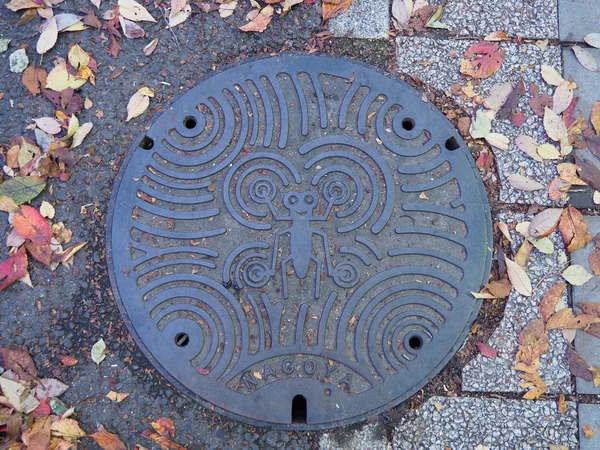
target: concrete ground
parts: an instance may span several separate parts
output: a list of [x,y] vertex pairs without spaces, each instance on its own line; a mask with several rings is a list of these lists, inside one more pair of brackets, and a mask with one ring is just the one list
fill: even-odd
[[[459,77],[459,57],[470,44],[495,31],[505,31],[509,36],[526,38],[501,44],[508,54],[501,70],[479,86],[482,98],[497,81],[533,81],[542,86],[539,68],[544,63],[575,79],[582,99],[578,105],[586,115],[600,95],[600,74],[587,71],[574,59],[570,44],[582,41],[585,34],[600,31],[600,6],[587,0],[463,0],[432,1],[446,5],[442,20],[453,30],[428,30],[413,36],[392,36],[389,0],[355,0],[349,11],[323,27],[318,3],[296,6],[285,18],[277,18],[264,33],[247,34],[237,30],[250,6],[240,2],[237,13],[224,20],[216,13],[198,13],[171,33],[160,23],[143,25],[150,38],[159,37],[160,43],[150,58],[141,52],[150,39],[126,40],[117,59],[107,53],[108,42],[94,29],[61,35],[50,55],[66,55],[70,44],[77,42],[99,62],[96,87],[86,86],[84,93],[94,104],[80,119],[93,121],[95,126],[78,153],[83,157],[68,182],[53,180],[37,202],[44,198],[56,206],[56,214],[74,234],[73,242],[88,241],[71,271],[60,268],[53,273],[36,263],[31,273],[34,290],[19,283],[0,293],[0,346],[12,345],[25,346],[45,376],[56,377],[71,386],[61,399],[75,407],[80,421],[89,433],[101,423],[133,449],[135,444],[159,449],[140,435],[158,417],[172,417],[178,430],[172,440],[189,449],[219,448],[428,449],[500,449],[600,449],[600,433],[587,440],[579,430],[586,424],[600,429],[600,392],[572,379],[564,355],[564,342],[559,334],[550,336],[550,350],[542,359],[541,373],[549,386],[549,393],[540,401],[523,401],[517,373],[512,369],[518,333],[537,313],[539,298],[554,281],[547,273],[559,272],[566,263],[561,257],[532,252],[531,279],[538,293],[526,299],[513,291],[502,311],[479,319],[487,327],[486,342],[500,351],[496,359],[465,353],[412,399],[364,424],[322,432],[289,432],[252,427],[226,419],[203,408],[171,387],[151,366],[130,338],[112,297],[104,254],[106,213],[114,176],[134,136],[142,130],[147,120],[217,67],[250,56],[290,50],[306,52],[309,38],[327,28],[335,37],[324,44],[328,53],[356,58],[392,72],[415,76],[438,92],[448,95],[469,112],[473,107],[451,92]],[[0,144],[7,146],[12,137],[24,134],[32,119],[53,114],[53,105],[39,97],[32,97],[21,84],[20,75],[8,71],[8,55],[24,45],[30,58],[39,65],[35,47],[38,20],[17,28],[18,15],[3,8],[0,12],[0,38],[12,38],[8,51],[1,54]],[[529,193],[514,191],[505,177],[521,167],[526,175],[546,185],[556,174],[554,166],[531,161],[512,144],[506,152],[497,152],[499,191],[490,194],[496,220],[523,220],[529,205],[550,205],[546,190]],[[143,84],[157,91],[149,110],[139,119],[125,123],[127,99]],[[494,130],[513,138],[524,131],[543,143],[544,135],[542,120],[529,111],[520,131],[507,121],[496,121]],[[598,301],[597,282],[572,291],[566,302]],[[600,222],[589,191],[577,199],[597,234]],[[102,336],[108,344],[108,356],[98,369],[89,357],[91,346]],[[576,347],[600,367],[600,355],[594,345],[577,336]],[[55,7],[59,12],[71,12],[91,5],[87,0],[70,0]],[[115,403],[104,396],[110,389],[131,394],[123,403]],[[70,354],[81,361],[68,369],[58,363],[57,354]],[[567,396],[566,412],[558,412],[557,403],[560,393]],[[544,50],[535,45],[535,40],[550,40]],[[88,439],[78,448],[99,448]],[[574,256],[585,262],[589,248]],[[560,251],[558,233],[551,237]],[[0,222],[7,226],[4,212]]]

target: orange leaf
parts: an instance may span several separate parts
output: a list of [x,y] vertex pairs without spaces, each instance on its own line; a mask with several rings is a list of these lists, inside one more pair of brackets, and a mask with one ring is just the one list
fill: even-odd
[[45,450],[49,448],[51,436],[51,426],[54,419],[50,416],[38,418],[31,427],[24,431],[21,439],[26,446],[28,450]]
[[142,432],[142,436],[158,444],[162,449],[167,450],[185,450],[185,448],[177,444],[169,439],[168,437],[159,435],[158,433],[154,433],[149,430],[145,430]]
[[322,1],[322,14],[323,20],[327,20],[336,17],[341,14],[347,11],[350,7],[352,3],[352,0],[343,0],[339,1]]
[[574,315],[572,308],[566,308],[559,311],[549,318],[546,325],[546,330],[557,329],[582,329],[593,323],[600,323],[600,318],[592,315],[582,314]]
[[526,400],[535,400],[537,399],[547,391],[547,388],[543,387],[535,387],[526,393],[525,393],[522,398]]
[[161,435],[166,436],[173,436],[175,433],[175,426],[173,421],[169,418],[163,418],[165,417],[159,419],[154,422],[151,422],[152,427]]
[[26,241],[25,247],[30,255],[36,260],[47,266],[50,266],[52,259],[53,252],[49,244],[36,244],[31,241]]
[[88,436],[95,440],[98,445],[104,450],[127,450],[126,446],[123,443],[115,434],[110,433],[106,431],[103,425],[100,425],[97,432],[93,433]]
[[75,365],[78,363],[78,359],[69,355],[60,354],[56,356],[62,363],[63,364],[70,367]]
[[35,208],[28,206],[22,206],[14,213],[13,220],[13,225],[17,233],[25,239],[30,239],[33,243],[42,245],[45,244],[50,244],[52,236],[52,229],[46,220]]
[[548,351],[549,346],[548,339],[544,324],[541,319],[534,319],[521,331],[518,338],[519,348],[515,359],[524,363],[529,366],[533,365],[540,356]]
[[27,265],[28,261],[25,249],[21,247],[18,251],[6,260],[0,263],[0,292],[15,281],[24,276],[27,272]]
[[269,24],[271,22],[274,11],[274,9],[270,4],[261,10],[255,18],[248,23],[240,27],[239,26],[239,30],[246,32],[263,32]]
[[599,101],[594,104],[592,108],[590,120],[596,132],[596,134],[600,134],[600,101]]
[[547,322],[549,318],[553,315],[557,304],[567,286],[567,283],[559,283],[548,290],[541,301],[539,305],[539,311],[543,321]]
[[577,209],[570,205],[565,210],[564,208],[558,228],[568,252],[573,252],[587,245],[592,239],[592,235],[588,231],[589,223],[585,220],[583,216]]

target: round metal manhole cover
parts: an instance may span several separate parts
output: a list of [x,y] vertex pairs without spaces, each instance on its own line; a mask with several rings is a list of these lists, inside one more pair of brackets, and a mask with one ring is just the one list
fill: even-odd
[[240,64],[207,78],[160,115],[133,145],[116,181],[109,219],[108,254],[113,289],[127,325],[149,359],[172,383],[213,410],[252,424],[297,429],[317,429],[355,422],[389,408],[409,397],[439,372],[462,343],[481,306],[470,294],[488,279],[491,256],[491,222],[486,194],[466,145],[440,111],[409,86],[370,67],[341,59],[288,55]]

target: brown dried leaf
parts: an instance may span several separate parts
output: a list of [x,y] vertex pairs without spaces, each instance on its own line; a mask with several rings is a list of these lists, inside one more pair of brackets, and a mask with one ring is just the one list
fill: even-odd
[[350,7],[352,3],[352,0],[337,0],[333,1],[322,1],[322,16],[323,20],[327,20],[336,17],[341,14],[347,11]]
[[27,444],[27,450],[46,450],[50,447],[51,431],[51,427],[55,416],[46,416],[38,419],[34,422],[32,426],[24,431],[21,439],[26,446]]
[[7,370],[11,370],[18,376],[20,380],[25,380],[29,381],[37,378],[38,373],[34,362],[28,353],[18,348],[10,347],[0,347],[0,364]]
[[548,208],[535,216],[530,222],[528,232],[529,236],[539,238],[548,236],[556,229],[562,215],[562,209],[558,208]]
[[600,135],[600,100],[593,105],[591,112],[590,120],[593,126],[596,133],[596,134]]
[[541,301],[539,305],[539,311],[543,321],[547,322],[550,317],[554,314],[556,306],[561,298],[563,293],[567,287],[567,283],[559,283],[548,290]]
[[593,377],[591,371],[589,370],[587,362],[581,358],[577,352],[568,344],[566,353],[568,365],[570,370],[573,375],[582,379],[586,381],[593,382]]
[[518,338],[519,348],[516,356],[516,360],[522,362],[528,366],[532,366],[536,364],[536,360],[543,354],[547,352],[549,347],[548,338],[544,324],[541,319],[534,319],[526,325],[520,333]]
[[539,398],[547,391],[547,387],[535,387],[526,393],[525,393],[522,398],[526,400],[535,400]]
[[592,240],[592,235],[588,232],[589,224],[578,210],[572,206],[570,204],[562,213],[558,228],[568,252],[573,252],[585,246]]
[[507,297],[510,293],[512,289],[512,285],[508,279],[504,278],[504,279],[499,280],[485,285],[485,289],[486,289],[496,298],[502,298]]
[[45,89],[46,85],[47,72],[43,69],[34,65],[30,65],[24,70],[22,77],[22,83],[33,96],[40,94],[41,89]]
[[600,318],[592,315],[582,314],[574,315],[572,308],[564,308],[557,312],[548,319],[546,326],[546,330],[557,329],[583,329],[593,323],[600,323]]
[[528,240],[524,240],[516,254],[514,260],[518,265],[524,269],[527,269],[529,263],[531,252],[534,247],[532,243]]
[[175,426],[173,421],[169,418],[164,417],[152,422],[151,421],[151,425],[160,435],[167,436],[174,436],[175,432]]
[[120,393],[111,390],[106,396],[106,397],[115,402],[119,403],[126,399],[130,394],[128,393]]
[[517,190],[527,191],[531,191],[540,190],[546,188],[542,184],[536,181],[530,179],[522,175],[518,174],[511,174],[507,176],[507,180],[512,187]]
[[557,403],[557,409],[559,413],[563,414],[565,413],[567,409],[567,405],[565,397],[563,393],[559,393],[559,395]]
[[590,253],[589,258],[588,256],[588,261],[590,268],[595,275],[600,275],[600,232],[593,239],[594,247]]
[[267,27],[271,21],[274,12],[274,8],[270,5],[268,5],[262,9],[255,18],[248,23],[240,27],[239,26],[239,30],[246,32],[263,32]]
[[99,446],[104,450],[127,450],[126,446],[123,443],[115,434],[110,433],[106,431],[103,425],[100,425],[98,429],[95,433],[89,435],[88,437],[94,439]]

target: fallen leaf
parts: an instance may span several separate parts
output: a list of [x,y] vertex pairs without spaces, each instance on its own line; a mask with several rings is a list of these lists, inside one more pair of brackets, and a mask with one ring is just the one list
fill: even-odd
[[53,206],[51,204],[44,200],[41,205],[40,208],[40,213],[43,217],[51,219],[54,218],[55,214],[55,210]]
[[45,88],[46,84],[47,72],[43,69],[34,65],[30,65],[24,70],[22,77],[22,83],[33,96],[40,94],[41,90]]
[[58,354],[57,357],[64,365],[70,367],[75,365],[78,363],[78,359],[70,355]]
[[485,285],[485,288],[490,292],[497,298],[502,298],[507,297],[510,293],[512,289],[512,285],[508,279],[504,278],[504,279],[499,280]]
[[572,49],[581,65],[588,70],[594,72],[598,72],[598,66],[596,60],[592,54],[588,51],[581,47],[577,46],[573,46]]
[[478,341],[477,346],[481,354],[489,358],[496,358],[498,354],[498,350],[483,343],[479,342]]
[[589,424],[584,424],[582,428],[582,430],[586,439],[590,439],[596,434],[597,430],[592,428]]
[[560,208],[548,208],[534,216],[534,217],[529,224],[528,231],[528,235],[532,237],[539,238],[550,235],[557,227],[562,215],[563,210]]
[[592,124],[597,135],[600,135],[600,100],[593,105],[591,112],[590,121]]
[[563,81],[556,89],[553,96],[553,105],[552,109],[556,114],[560,114],[568,108],[572,101],[573,97],[573,83],[567,81]]
[[119,393],[111,390],[106,396],[106,397],[115,402],[119,403],[126,399],[130,394],[128,393]]
[[544,185],[540,183],[523,176],[519,174],[511,174],[507,176],[507,180],[512,187],[517,190],[528,191],[532,191],[544,189]]
[[80,145],[91,130],[93,126],[92,122],[89,122],[82,125],[74,132],[72,142],[70,148],[74,148]]
[[509,39],[506,33],[501,31],[497,31],[489,34],[484,37],[484,41],[498,41],[507,40]]
[[70,49],[68,55],[68,59],[69,63],[74,69],[79,70],[86,68],[89,66],[91,59],[90,55],[86,52],[78,44],[74,44]]
[[28,353],[16,347],[0,347],[0,365],[4,367],[4,369],[13,371],[20,379],[29,381],[37,378],[38,374],[34,361]]
[[51,117],[41,117],[43,118],[33,119],[33,120],[40,129],[46,133],[53,135],[59,133],[61,130],[61,124],[55,119]]
[[492,42],[480,42],[469,47],[464,57],[472,59],[461,59],[460,72],[471,77],[480,79],[489,77],[499,70],[502,64],[505,53],[504,51],[499,50],[498,43]]
[[532,243],[528,240],[524,240],[518,250],[514,257],[514,262],[516,263],[521,267],[526,270],[529,264],[531,252],[534,247]]
[[92,361],[96,363],[99,366],[100,363],[105,359],[106,355],[105,353],[106,349],[106,345],[103,339],[102,338],[96,342],[93,346],[91,351],[91,355]]
[[25,49],[18,49],[9,56],[9,64],[11,72],[16,73],[22,73],[26,69],[29,64],[29,60],[26,53]]
[[489,133],[485,138],[489,145],[497,149],[504,150],[508,150],[509,146],[509,141],[508,137],[498,133]]
[[475,118],[473,118],[471,123],[470,132],[471,136],[475,139],[481,138],[485,138],[491,131],[491,122],[487,115],[486,115],[482,109],[477,110]]
[[13,215],[13,225],[16,231],[24,238],[29,239],[36,244],[45,245],[49,244],[52,236],[52,229],[46,220],[35,208],[24,205],[19,208]]
[[413,6],[412,1],[398,0],[393,0],[391,9],[393,24],[396,29],[400,30],[409,22],[412,11]]
[[560,178],[568,182],[569,184],[576,185],[586,186],[588,184],[579,178],[577,173],[579,168],[576,164],[570,163],[561,163],[556,166]]
[[571,374],[584,380],[591,382],[593,378],[591,373],[585,360],[579,356],[579,355],[569,344],[567,347],[566,354],[567,360]]
[[157,433],[154,433],[149,430],[142,430],[142,436],[158,444],[162,449],[167,450],[187,450],[181,446],[170,440],[167,436],[163,436]]
[[600,33],[590,33],[585,36],[584,37],[584,41],[589,45],[596,48],[600,48]]
[[61,395],[67,390],[69,386],[63,383],[56,379],[47,378],[43,378],[36,381],[38,385],[30,391],[35,395],[38,400],[44,400],[55,397],[59,397]]
[[21,439],[26,446],[28,450],[46,450],[50,447],[51,431],[51,426],[54,419],[52,416],[46,416],[38,419],[34,422],[32,426],[24,431]]
[[54,422],[51,427],[52,435],[61,437],[65,439],[70,443],[77,442],[81,437],[85,437],[86,433],[82,430],[77,421],[69,418],[62,418]]
[[143,48],[143,52],[145,56],[149,56],[153,53],[157,46],[159,41],[157,38],[155,38],[148,44]]
[[105,429],[103,425],[100,425],[95,433],[89,435],[87,436],[91,438],[104,450],[127,450],[127,448],[119,438],[114,434],[110,433]]
[[576,286],[580,286],[588,282],[594,276],[586,270],[582,265],[571,265],[562,273],[562,277],[571,284]]
[[161,435],[166,436],[174,436],[175,432],[175,426],[173,421],[169,418],[164,417],[152,422],[151,421],[151,425],[155,430],[155,431]]
[[600,323],[600,318],[592,315],[582,314],[574,315],[572,308],[564,308],[552,315],[548,320],[546,326],[546,330],[557,329],[583,329],[594,323]]
[[37,44],[36,49],[39,54],[43,54],[50,50],[57,42],[58,32],[58,28],[55,16],[47,20],[47,24],[44,30],[41,34],[38,40]]
[[588,230],[589,224],[578,210],[570,205],[565,210],[564,208],[558,228],[564,243],[567,247],[567,251],[571,253],[582,248],[592,240],[592,236]]
[[322,5],[322,16],[323,20],[328,20],[335,17],[347,11],[350,7],[352,3],[352,0],[323,0]]
[[564,414],[567,410],[567,405],[566,401],[565,396],[563,393],[559,393],[557,404],[557,409],[560,414]]
[[66,62],[65,60],[60,60],[49,73],[46,79],[46,88],[58,92],[62,92],[69,88],[77,89],[87,82],[87,78],[82,77],[69,73]]
[[443,13],[443,5],[439,5],[434,13],[427,21],[425,25],[426,28],[443,29],[452,30],[452,27],[439,21]]
[[127,108],[128,115],[126,121],[130,120],[141,115],[147,109],[149,105],[150,97],[154,95],[153,91],[146,87],[138,90],[131,98],[128,103]]
[[560,178],[554,178],[551,182],[548,188],[548,194],[549,198],[553,201],[557,201],[567,192],[568,192],[572,185]]
[[191,13],[191,6],[185,2],[187,0],[171,0],[171,10],[169,16],[169,21],[168,26],[172,28],[182,23],[190,17]]
[[557,70],[550,66],[546,65],[541,65],[541,75],[545,82],[553,86],[559,86],[566,81],[563,78],[558,72]]
[[517,83],[508,96],[506,101],[497,114],[498,119],[506,119],[510,116],[516,113],[521,97],[525,94],[525,85],[522,79],[517,82]]
[[38,3],[33,0],[12,0],[6,4],[7,8],[14,12],[24,9],[37,8],[43,8],[44,6],[43,2]]
[[145,7],[133,0],[118,0],[119,11],[120,15],[127,19],[135,22],[142,21],[157,22],[148,11]]
[[3,197],[0,197],[0,211],[11,213],[18,209],[18,205],[17,204],[14,200],[9,197],[5,196],[1,196]]
[[528,91],[531,97],[528,101],[528,103],[531,108],[538,117],[544,117],[544,112],[546,107],[552,107],[552,97],[546,94],[540,94],[537,85],[534,83],[529,83],[529,87]]
[[568,131],[565,125],[560,116],[557,115],[553,110],[548,107],[545,107],[544,120],[544,127],[547,134],[553,141],[559,142],[563,140],[568,139]]
[[504,105],[513,90],[513,84],[509,82],[504,82],[502,83],[496,83],[490,88],[489,95],[484,101],[484,106],[489,109],[497,111]]
[[522,295],[527,296],[531,296],[532,292],[532,288],[531,283],[529,277],[523,268],[518,264],[508,258],[505,258],[507,269],[508,276],[511,283],[516,290]]
[[27,273],[27,256],[24,248],[21,249],[4,261],[0,263],[0,292],[9,285],[25,276]]
[[270,5],[265,6],[255,18],[245,25],[239,27],[239,30],[246,32],[263,32],[271,21],[274,11],[273,7]]
[[522,398],[525,400],[534,400],[538,399],[547,391],[547,387],[534,387],[524,394]]
[[507,224],[501,221],[497,223],[498,228],[502,233],[507,240],[512,243],[513,241],[510,235],[510,232]]
[[547,237],[536,239],[538,238],[533,238],[529,237],[528,240],[537,250],[545,254],[552,254],[555,252],[554,245],[551,240]]
[[119,20],[123,33],[127,38],[131,39],[142,38],[145,36],[145,32],[143,28],[138,25],[134,22],[126,19],[123,16],[119,16]]
[[232,15],[237,6],[237,1],[235,0],[231,0],[233,1],[230,1],[219,4],[219,14],[221,18],[226,18]]
[[600,232],[593,238],[594,246],[589,255],[588,261],[590,268],[595,275],[600,275]]
[[537,152],[538,145],[536,141],[532,137],[525,135],[520,135],[515,138],[515,143],[519,149],[529,156],[533,159],[541,163],[543,160]]
[[548,339],[544,324],[541,319],[534,319],[526,325],[520,333],[518,338],[519,346],[516,356],[517,361],[521,361],[528,366],[534,366],[537,359],[543,354],[547,352],[549,348]]

